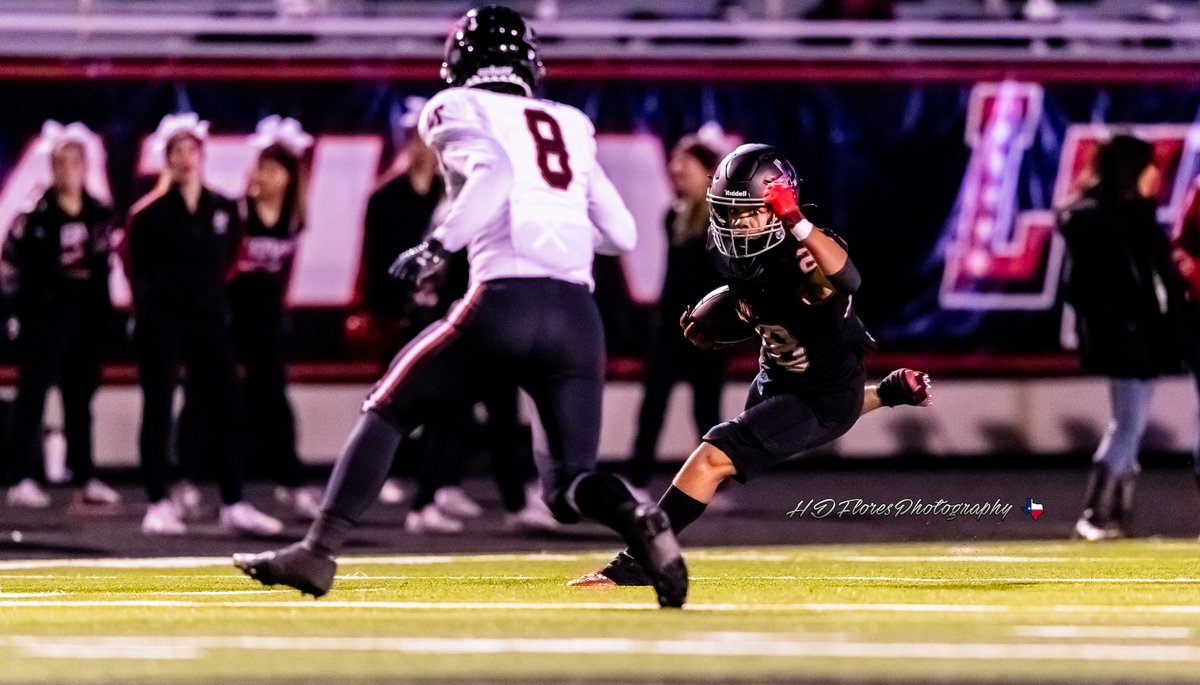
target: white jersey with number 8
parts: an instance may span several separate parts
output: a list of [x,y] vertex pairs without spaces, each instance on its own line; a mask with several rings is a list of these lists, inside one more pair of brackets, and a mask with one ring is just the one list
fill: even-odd
[[627,208],[597,162],[594,129],[588,117],[574,107],[550,101],[502,94],[475,88],[451,88],[433,97],[422,112],[419,131],[424,141],[438,153],[452,203],[450,212],[432,234],[451,252],[467,246],[473,282],[514,277],[548,277],[592,286],[592,264],[595,251],[611,254],[632,249],[636,241],[636,227]]

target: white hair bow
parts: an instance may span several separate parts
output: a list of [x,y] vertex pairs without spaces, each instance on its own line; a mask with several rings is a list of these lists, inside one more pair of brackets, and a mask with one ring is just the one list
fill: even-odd
[[151,139],[154,151],[159,154],[165,151],[168,141],[180,134],[187,134],[202,142],[207,139],[209,126],[209,122],[201,120],[195,112],[186,112],[177,114],[170,114],[163,117]]
[[399,121],[402,130],[406,130],[416,128],[419,123],[421,114],[428,101],[426,98],[415,96],[409,96],[405,98],[405,111]]
[[50,154],[65,144],[76,143],[86,148],[95,135],[87,126],[80,122],[75,122],[65,125],[53,120],[47,120],[43,125],[35,150],[38,154]]
[[250,144],[255,148],[261,150],[274,144],[280,144],[287,148],[292,154],[299,156],[312,146],[314,141],[313,137],[304,131],[300,123],[294,118],[283,118],[278,115],[272,115],[265,118],[258,123],[255,134],[251,137]]

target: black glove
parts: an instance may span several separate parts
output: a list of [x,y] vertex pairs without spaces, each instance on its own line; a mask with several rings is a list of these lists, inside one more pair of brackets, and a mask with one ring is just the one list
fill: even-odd
[[448,253],[436,239],[430,239],[415,246],[401,253],[390,266],[388,271],[390,276],[398,280],[417,286],[423,282],[443,272],[448,266]]

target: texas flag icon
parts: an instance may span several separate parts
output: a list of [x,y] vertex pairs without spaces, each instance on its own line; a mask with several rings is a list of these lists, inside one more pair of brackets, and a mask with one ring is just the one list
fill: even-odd
[[1023,510],[1023,512],[1031,516],[1034,521],[1037,521],[1044,511],[1044,508],[1042,504],[1034,502],[1033,498],[1027,498],[1027,502]]

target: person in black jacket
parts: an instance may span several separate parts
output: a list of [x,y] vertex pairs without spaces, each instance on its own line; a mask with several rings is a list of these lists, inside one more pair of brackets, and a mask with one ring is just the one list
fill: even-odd
[[702,435],[720,421],[720,405],[725,376],[726,359],[724,355],[698,350],[682,336],[676,326],[679,313],[722,283],[706,251],[709,217],[706,196],[710,178],[720,158],[719,153],[695,136],[687,136],[679,141],[671,153],[668,169],[676,200],[664,219],[668,242],[666,277],[655,314],[655,325],[643,381],[643,395],[633,453],[627,465],[628,478],[636,486],[645,488],[657,457],[657,446],[671,392],[677,382],[686,381],[692,386],[693,415],[698,433]]
[[1092,541],[1122,536],[1122,524],[1132,505],[1133,489],[1139,472],[1138,451],[1148,420],[1155,380],[1158,376],[1183,370],[1181,342],[1186,328],[1181,314],[1185,287],[1172,262],[1168,236],[1155,219],[1160,178],[1151,144],[1127,135],[1117,135],[1099,148],[1090,184],[1078,199],[1059,213],[1057,226],[1066,241],[1071,263],[1066,279],[1066,298],[1076,310],[1080,358],[1086,372],[1109,378],[1113,417],[1095,454],[1083,512],[1075,527],[1076,535]]
[[241,221],[236,203],[203,185],[203,146],[208,126],[194,114],[166,116],[156,134],[165,154],[165,170],[158,188],[139,201],[131,212],[125,254],[136,319],[134,340],[143,395],[143,413],[139,444],[143,473],[150,505],[142,525],[144,533],[174,535],[186,533],[181,506],[168,498],[168,459],[173,401],[180,361],[185,366],[190,389],[208,417],[209,452],[217,461],[222,503],[219,520],[223,529],[256,534],[278,534],[283,525],[242,500],[242,464],[236,427],[236,364],[229,322],[227,280],[240,243]]
[[58,385],[62,397],[68,465],[74,484],[81,487],[84,501],[93,504],[115,504],[121,500],[118,494],[94,476],[91,403],[99,383],[105,330],[112,310],[108,284],[112,234],[112,209],[87,192],[84,181],[87,173],[86,136],[91,134],[80,123],[64,127],[48,124],[41,143],[48,146],[53,183],[31,209],[18,217],[4,241],[0,283],[11,301],[19,325],[18,356],[20,372],[11,437],[13,481],[17,484],[7,492],[8,505],[41,509],[51,502],[38,483],[44,475],[40,464],[44,409],[48,388]]
[[[297,453],[295,418],[288,396],[284,343],[286,299],[293,261],[305,223],[307,201],[301,158],[312,140],[294,125],[297,135],[281,137],[261,149],[249,182],[245,202],[246,227],[230,288],[234,342],[243,371],[249,421],[247,436],[260,449],[283,488],[277,492],[300,515],[311,520],[320,512],[320,487],[305,487],[306,473]],[[278,128],[285,129],[292,120],[287,118]]]

